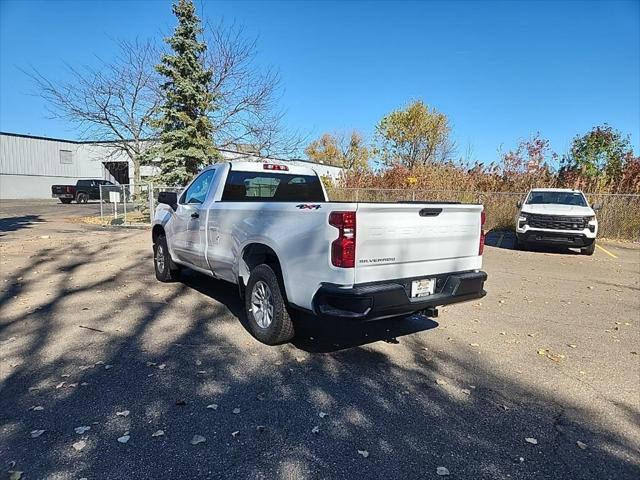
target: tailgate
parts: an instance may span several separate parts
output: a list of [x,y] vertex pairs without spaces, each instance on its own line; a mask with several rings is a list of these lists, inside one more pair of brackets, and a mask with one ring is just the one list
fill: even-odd
[[52,188],[52,194],[62,194],[73,193],[75,190],[75,186],[71,185],[53,185]]
[[478,255],[480,238],[482,205],[448,204],[358,204],[356,216],[356,259],[355,284],[415,277],[425,277],[430,275],[479,269],[481,265],[481,256]]

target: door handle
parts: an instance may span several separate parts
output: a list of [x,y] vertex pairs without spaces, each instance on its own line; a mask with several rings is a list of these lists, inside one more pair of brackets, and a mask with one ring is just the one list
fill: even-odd
[[195,212],[191,214],[191,218],[195,218],[193,219],[199,218],[199,213]]

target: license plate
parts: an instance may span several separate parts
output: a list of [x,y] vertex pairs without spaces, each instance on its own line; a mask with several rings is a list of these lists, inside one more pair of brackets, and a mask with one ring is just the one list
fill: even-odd
[[435,291],[436,279],[421,279],[412,281],[411,292],[411,298],[417,298],[432,295]]

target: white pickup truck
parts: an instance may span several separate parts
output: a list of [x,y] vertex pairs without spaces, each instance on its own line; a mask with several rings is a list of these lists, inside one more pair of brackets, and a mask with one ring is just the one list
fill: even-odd
[[530,190],[523,202],[518,202],[519,211],[516,217],[516,231],[518,247],[524,249],[533,244],[580,248],[581,254],[592,255],[595,249],[598,226],[596,212],[600,207],[599,203],[590,206],[582,191],[570,189],[538,188]]
[[318,316],[368,320],[411,314],[420,311],[436,317],[438,306],[484,297],[483,284],[487,277],[480,269],[482,264],[484,211],[482,206],[453,203],[375,203],[329,202],[321,179],[313,169],[284,163],[231,162],[216,164],[204,169],[181,193],[161,192],[153,221],[152,234],[156,278],[164,282],[175,280],[181,267],[188,267],[212,277],[237,284],[244,302],[249,328],[257,339],[268,344],[282,343],[293,338],[294,328],[290,314],[298,309]]

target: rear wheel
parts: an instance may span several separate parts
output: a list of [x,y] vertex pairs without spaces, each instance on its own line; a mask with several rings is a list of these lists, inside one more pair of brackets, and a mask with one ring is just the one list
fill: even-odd
[[66,204],[70,204],[72,200],[73,199],[67,198],[62,198],[60,199],[61,203]]
[[596,244],[595,239],[591,244],[587,246],[580,249],[581,254],[586,255],[593,255],[595,250]]
[[167,244],[166,237],[163,235],[159,235],[153,247],[154,249],[154,260],[155,274],[158,281],[165,282],[171,282],[176,280],[179,274],[179,268],[173,262],[171,258]]
[[293,338],[295,332],[291,318],[288,312],[278,277],[270,265],[262,264],[254,268],[251,272],[245,292],[245,311],[251,333],[260,341],[269,345],[274,345],[286,342]]

